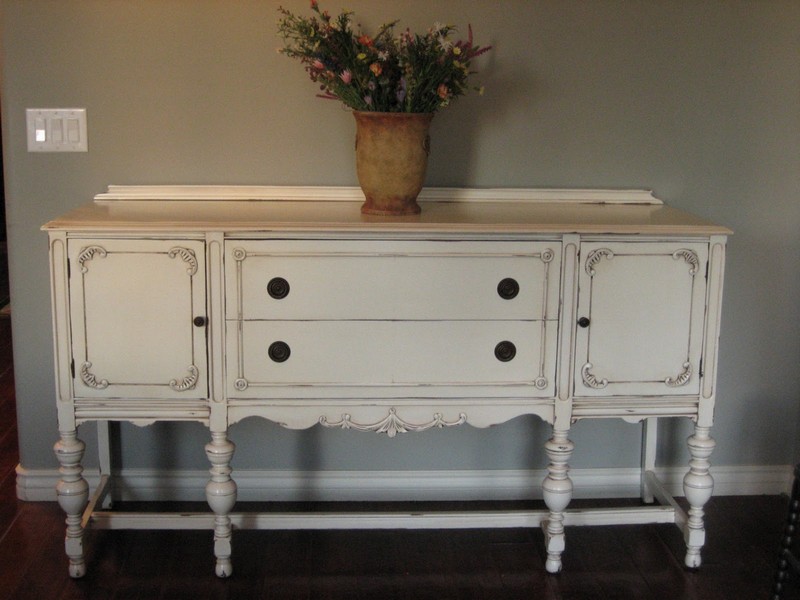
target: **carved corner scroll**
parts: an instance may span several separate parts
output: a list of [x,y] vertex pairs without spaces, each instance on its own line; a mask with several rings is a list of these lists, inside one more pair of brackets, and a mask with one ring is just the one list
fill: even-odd
[[188,368],[189,375],[181,379],[171,379],[168,386],[173,390],[181,392],[193,389],[197,383],[199,372],[196,366],[190,365]]
[[98,379],[90,370],[92,366],[92,363],[87,361],[81,365],[80,376],[83,383],[89,387],[96,389],[104,389],[108,387],[109,383],[107,379]]
[[680,260],[682,259],[690,265],[689,274],[693,277],[696,275],[699,269],[699,259],[696,253],[689,249],[679,249],[671,255],[676,260]]
[[320,417],[319,423],[325,427],[331,428],[352,429],[365,432],[370,431],[380,433],[384,433],[393,438],[399,433],[420,432],[434,427],[439,428],[461,425],[467,422],[467,414],[461,413],[456,421],[446,422],[440,413],[435,413],[431,421],[421,424],[412,424],[397,416],[396,409],[391,408],[387,417],[375,423],[367,424],[362,424],[354,422],[349,414],[343,414],[341,420],[334,422],[329,421],[325,416]]
[[188,265],[186,270],[188,275],[192,277],[197,273],[198,267],[198,262],[194,252],[190,249],[182,247],[174,247],[168,252],[168,256],[173,259],[178,257]]
[[683,365],[683,371],[675,377],[667,377],[664,382],[667,386],[672,387],[679,387],[684,385],[688,383],[691,378],[692,370],[691,363],[687,361]]
[[610,260],[614,258],[614,252],[607,248],[599,248],[591,252],[586,259],[585,268],[586,273],[591,277],[595,277],[596,273],[594,266],[604,258]]
[[599,378],[591,372],[594,366],[590,363],[586,363],[581,370],[582,380],[586,386],[595,389],[602,389],[608,386],[608,380],[603,378]]
[[101,246],[94,245],[83,248],[78,255],[77,260],[82,273],[88,273],[88,266],[85,264],[96,257],[101,258],[105,258],[107,255],[107,251]]

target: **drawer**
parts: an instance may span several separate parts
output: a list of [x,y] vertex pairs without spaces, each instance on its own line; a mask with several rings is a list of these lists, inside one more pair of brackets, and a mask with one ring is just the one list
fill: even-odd
[[[227,354],[228,392],[231,397],[259,397],[264,386],[348,386],[528,384],[533,388],[524,394],[541,397],[552,396],[554,389],[556,322],[489,322],[485,321],[435,322],[338,321],[306,322],[229,321],[227,325],[228,350]],[[496,348],[500,342],[513,342],[515,355],[504,362],[496,357]],[[284,342],[289,350],[271,357],[269,348],[277,342]]]
[[560,266],[560,242],[504,242],[346,241],[229,240],[226,244],[225,263],[228,319],[261,320],[313,319],[318,320],[356,319],[483,320],[556,319],[558,310]]

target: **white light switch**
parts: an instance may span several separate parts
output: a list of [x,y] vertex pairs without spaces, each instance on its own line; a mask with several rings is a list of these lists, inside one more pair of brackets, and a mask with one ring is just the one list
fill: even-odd
[[88,152],[86,109],[82,108],[74,108],[72,109],[26,109],[28,152]]

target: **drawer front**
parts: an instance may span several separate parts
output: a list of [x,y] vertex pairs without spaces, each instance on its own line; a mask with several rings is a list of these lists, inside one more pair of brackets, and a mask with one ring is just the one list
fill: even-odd
[[317,320],[360,319],[459,320],[557,319],[560,266],[560,243],[555,242],[279,241],[229,240],[226,244],[227,319],[263,320],[313,319]]
[[[475,322],[471,321],[447,322],[326,321],[322,322],[242,322],[228,321],[228,392],[231,397],[260,397],[267,386],[404,386],[507,384],[528,384],[532,389],[525,394],[540,397],[552,396],[554,392],[556,322]],[[282,342],[287,346],[276,352],[274,344]]]

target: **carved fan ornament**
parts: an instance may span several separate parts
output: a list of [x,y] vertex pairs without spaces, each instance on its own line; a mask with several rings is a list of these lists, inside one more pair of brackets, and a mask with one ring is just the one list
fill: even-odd
[[[607,248],[599,248],[591,252],[587,257],[585,265],[585,271],[592,279],[596,274],[595,266],[604,258],[611,261],[615,256],[614,252]],[[690,249],[682,248],[672,253],[673,260],[683,260],[690,266],[689,274],[692,278],[699,272],[699,258],[696,252]],[[591,362],[587,362],[581,369],[581,374],[584,385],[593,389],[603,389],[610,383],[607,379],[599,377],[591,372],[593,366]],[[690,381],[692,374],[691,364],[688,360],[682,364],[682,370],[677,376],[664,378],[664,384],[670,387],[679,387],[685,385]]]
[[375,423],[369,424],[362,424],[354,422],[349,414],[343,414],[341,420],[334,422],[329,421],[325,416],[320,417],[319,423],[325,427],[332,428],[351,429],[368,432],[386,433],[391,438],[395,437],[397,433],[420,432],[434,427],[439,428],[461,425],[467,422],[467,415],[461,412],[457,421],[447,422],[440,413],[434,413],[433,420],[423,424],[416,424],[410,423],[397,416],[396,409],[391,408],[387,417]]

